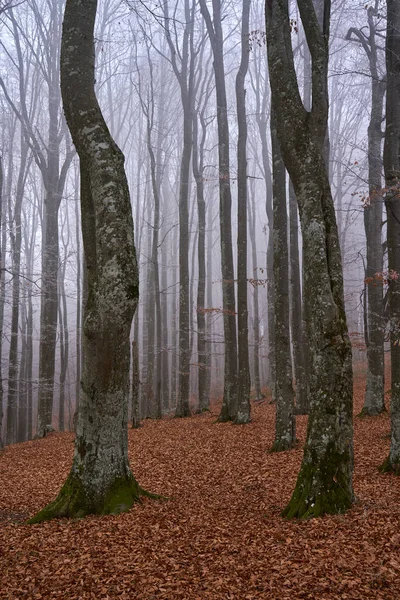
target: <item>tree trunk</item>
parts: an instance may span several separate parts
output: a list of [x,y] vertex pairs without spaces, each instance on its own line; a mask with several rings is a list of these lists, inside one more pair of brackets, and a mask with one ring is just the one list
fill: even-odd
[[[2,358],[3,338],[4,316],[5,292],[5,264],[6,242],[6,222],[4,206],[3,184],[4,180],[3,161],[2,155],[0,158],[0,227],[1,231],[0,260],[0,332],[0,449],[2,449],[4,445],[2,436],[3,426],[3,381]],[[9,165],[12,160],[12,152],[10,152]]]
[[83,239],[88,280],[88,297],[85,307],[83,335],[83,365],[81,393],[73,464],[69,475],[56,500],[36,515],[31,521],[35,523],[55,517],[81,517],[87,514],[115,514],[128,509],[143,493],[133,476],[129,467],[127,427],[129,384],[130,343],[129,339],[131,323],[138,301],[138,273],[134,245],[132,213],[124,167],[124,157],[112,138],[100,110],[94,91],[94,45],[93,32],[97,6],[96,0],[87,0],[84,5],[76,0],[67,0],[64,17],[61,59],[61,83],[65,114],[80,159],[82,188],[81,202]]
[[13,284],[12,297],[11,334],[9,354],[8,379],[7,422],[6,443],[11,444],[17,442],[17,414],[18,392],[18,378],[19,358],[18,351],[19,329],[20,293],[21,250],[22,242],[21,219],[22,206],[27,170],[27,165],[28,147],[23,137],[23,133],[21,130],[21,158],[16,193],[15,203],[10,236],[11,236]]
[[286,171],[281,155],[276,129],[274,114],[271,119],[272,158],[273,168],[273,208],[274,212],[273,223],[273,233],[274,249],[273,264],[275,315],[275,390],[276,412],[275,438],[271,451],[283,451],[291,449],[294,445],[296,440],[296,422],[294,414],[294,397],[292,383],[292,373],[290,339],[289,312],[289,268],[286,187]]
[[385,200],[387,215],[387,238],[388,256],[389,312],[391,359],[391,442],[389,455],[380,469],[385,472],[391,471],[400,476],[400,322],[400,179],[400,53],[400,12],[397,0],[387,0],[386,64],[387,70],[386,121],[386,129],[384,145],[384,165],[386,189]]
[[361,44],[368,56],[371,78],[371,112],[368,130],[369,205],[364,207],[364,225],[366,237],[366,272],[365,277],[367,285],[367,334],[366,338],[367,352],[367,375],[365,399],[361,415],[366,416],[375,416],[385,411],[384,396],[384,331],[385,327],[383,315],[383,286],[382,277],[376,275],[382,273],[383,269],[382,230],[382,209],[383,205],[381,176],[382,164],[382,133],[381,128],[385,87],[385,82],[380,79],[378,68],[378,50],[376,42],[376,29],[374,19],[378,11],[371,6],[367,10],[369,30],[369,36],[357,29],[351,28],[346,37]]
[[223,48],[223,37],[221,13],[221,0],[213,0],[213,21],[210,15],[205,0],[200,0],[201,12],[205,20],[212,47],[217,105],[219,176],[220,216],[221,267],[222,275],[223,309],[224,338],[225,346],[224,386],[223,403],[218,420],[222,422],[235,419],[237,413],[238,399],[237,344],[234,275],[232,241],[231,208],[232,202],[230,180],[229,134]]
[[58,427],[59,431],[65,431],[65,389],[69,355],[69,340],[68,321],[67,304],[65,288],[65,272],[67,256],[67,249],[65,246],[63,264],[60,269],[59,288],[59,305],[58,309],[59,317],[60,337],[59,341],[60,345],[60,365],[59,388],[59,408]]
[[20,306],[21,321],[21,355],[19,372],[18,393],[18,408],[17,431],[17,442],[23,442],[27,440],[27,420],[28,415],[27,406],[27,386],[26,388],[27,381],[26,377],[27,339],[26,332],[27,334],[26,307],[23,299]]
[[199,412],[206,411],[209,407],[209,398],[206,385],[207,381],[205,326],[206,318],[205,309],[206,264],[205,257],[206,210],[204,195],[203,162],[203,154],[205,138],[205,131],[203,127],[200,143],[198,137],[198,115],[196,114],[193,120],[193,158],[192,163],[193,173],[196,183],[197,202],[198,214],[198,276],[197,299],[197,307],[196,311],[197,319],[198,389],[199,399]]
[[309,396],[307,376],[305,362],[302,313],[302,303],[298,238],[298,211],[296,198],[293,187],[290,181],[289,190],[290,250],[290,292],[291,303],[290,318],[292,337],[294,369],[296,384],[296,405],[295,410],[296,414],[308,414],[309,410]]
[[138,344],[136,340],[133,340],[132,343],[132,428],[139,428],[141,424],[140,420],[139,393],[139,363]]
[[247,267],[247,204],[248,200],[247,183],[247,130],[245,92],[245,78],[247,73],[249,60],[249,24],[250,0],[243,0],[242,15],[241,44],[241,62],[236,78],[236,91],[238,134],[237,154],[238,166],[237,180],[238,186],[238,232],[237,245],[238,251],[237,262],[238,266],[237,271],[238,284],[237,301],[238,323],[238,390],[237,409],[234,419],[234,424],[244,424],[250,422],[250,377],[248,335],[248,307],[247,298],[248,294]]
[[255,185],[250,186],[251,191],[250,216],[249,222],[250,236],[252,251],[252,262],[254,283],[253,300],[253,342],[254,346],[253,350],[254,376],[255,400],[256,402],[261,401],[264,397],[261,389],[260,368],[260,358],[259,354],[260,348],[260,328],[259,305],[259,286],[260,284],[258,275],[257,258],[256,220]]
[[306,111],[300,97],[294,65],[291,37],[288,1],[266,0],[266,14],[268,57],[273,107],[276,115],[277,131],[283,158],[294,186],[299,208],[303,238],[304,266],[304,288],[308,333],[312,359],[312,373],[310,381],[310,413],[305,450],[295,490],[289,503],[283,512],[283,516],[300,518],[315,517],[327,513],[341,513],[351,506],[353,499],[352,474],[353,470],[352,377],[351,347],[347,329],[344,301],[341,256],[333,202],[325,167],[324,146],[328,114],[327,80],[330,3],[326,0],[322,30],[319,23],[311,0],[297,0],[312,59],[312,79],[313,93],[311,114]]

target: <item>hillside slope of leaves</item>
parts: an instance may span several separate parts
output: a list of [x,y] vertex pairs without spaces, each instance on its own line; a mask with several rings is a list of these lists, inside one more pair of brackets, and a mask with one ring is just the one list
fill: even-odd
[[[54,498],[69,470],[73,448],[73,435],[54,434],[43,440],[24,443],[7,448],[0,456],[0,599],[5,600],[29,599],[100,600],[117,598],[150,600],[183,598],[188,600],[225,599],[366,599],[398,600],[400,596],[400,477],[379,474],[377,468],[388,452],[390,423],[387,415],[372,419],[355,419],[355,486],[358,502],[348,514],[304,522],[287,522],[279,516],[290,496],[301,461],[302,448],[279,454],[267,453],[273,441],[274,407],[265,403],[253,409],[253,422],[246,426],[215,424],[215,414],[145,423],[144,427],[129,433],[132,468],[140,484],[147,489],[168,496],[168,501],[145,500],[125,514],[115,517],[91,517],[78,521],[61,520],[33,526],[24,525],[24,520]],[[355,388],[356,411],[361,408],[364,381],[358,379]],[[306,418],[298,417],[299,440],[305,440]]]

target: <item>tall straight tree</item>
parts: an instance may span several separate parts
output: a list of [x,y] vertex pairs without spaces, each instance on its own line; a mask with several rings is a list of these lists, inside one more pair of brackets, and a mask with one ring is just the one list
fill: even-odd
[[230,177],[229,133],[223,47],[223,37],[221,7],[221,0],[212,0],[213,17],[212,19],[205,0],[199,0],[202,15],[205,21],[213,53],[213,63],[217,104],[219,175],[220,219],[221,266],[222,274],[223,312],[225,354],[223,402],[219,420],[224,421],[234,420],[237,413],[237,392],[238,376],[237,353],[237,337],[232,238],[231,209],[232,203]]
[[88,284],[88,297],[84,309],[82,383],[73,464],[69,475],[56,500],[36,515],[30,522],[38,522],[60,516],[81,517],[87,514],[114,514],[128,509],[143,493],[131,472],[129,464],[127,431],[129,384],[130,343],[129,339],[131,323],[138,301],[138,271],[134,245],[132,211],[124,168],[124,156],[113,140],[101,112],[94,90],[94,27],[98,0],[67,0],[64,17],[61,56],[61,87],[66,119],[80,158],[82,229]]
[[288,242],[287,198],[286,189],[286,170],[281,155],[279,143],[277,136],[275,116],[272,112],[271,125],[271,130],[273,177],[273,242],[274,246],[273,265],[274,272],[275,332],[275,390],[276,412],[275,439],[271,451],[283,451],[291,449],[294,445],[296,436],[295,430],[296,422],[294,414],[294,398],[292,380],[292,371],[290,341],[289,310],[289,265]]
[[381,129],[384,97],[386,87],[384,78],[379,74],[379,65],[376,18],[380,18],[378,0],[375,0],[375,6],[369,6],[367,10],[368,22],[368,37],[363,30],[356,28],[349,29],[346,38],[360,43],[367,56],[371,78],[371,105],[370,120],[368,128],[368,165],[369,203],[364,209],[364,224],[366,239],[366,255],[367,307],[367,376],[364,406],[361,414],[365,416],[376,416],[385,410],[384,397],[384,332],[385,328],[383,310],[383,284],[382,279],[379,275],[383,270],[382,225],[382,215],[383,201],[381,189],[382,185],[382,133]]
[[387,0],[386,64],[387,72],[386,119],[386,128],[384,146],[384,166],[386,187],[385,202],[387,213],[387,228],[389,299],[390,342],[391,355],[391,443],[389,455],[381,467],[381,471],[392,471],[400,476],[400,301],[400,143],[400,8],[397,0]]
[[17,187],[15,197],[14,210],[9,209],[11,223],[9,224],[11,243],[13,280],[12,303],[11,333],[9,354],[8,377],[7,418],[7,429],[6,444],[25,441],[25,434],[23,437],[17,436],[17,419],[18,389],[18,383],[19,355],[18,351],[19,339],[20,313],[21,263],[22,233],[22,206],[28,168],[28,147],[21,128],[21,144],[20,149],[21,153]]
[[[179,194],[179,384],[176,417],[190,416],[189,398],[190,384],[189,293],[189,192],[190,162],[192,153],[193,137],[194,70],[195,54],[193,43],[194,21],[194,1],[190,6],[190,0],[185,0],[184,4],[185,24],[183,34],[182,49],[177,48],[174,44],[171,32],[171,22],[176,28],[176,21],[170,19],[168,11],[168,2],[164,2],[164,29],[170,52],[170,59],[174,73],[180,86],[181,97],[183,112],[183,147],[181,156]],[[175,29],[173,38],[177,39],[177,33]]]
[[319,23],[312,0],[297,0],[312,60],[312,105],[310,113],[306,111],[301,99],[294,65],[288,0],[266,0],[266,29],[272,101],[282,155],[294,187],[299,207],[303,238],[304,264],[304,292],[309,340],[312,358],[312,371],[310,385],[310,413],[306,444],[301,468],[293,495],[283,514],[289,517],[314,517],[327,513],[340,513],[350,507],[353,501],[352,473],[353,469],[352,375],[351,345],[348,334],[344,304],[342,267],[334,207],[324,159],[324,146],[328,115],[328,90],[327,79],[329,46],[330,0],[325,0],[322,27]]
[[247,289],[248,285],[247,270],[247,205],[248,201],[247,178],[247,133],[245,80],[248,69],[249,59],[249,26],[250,0],[243,0],[242,11],[241,46],[241,60],[236,79],[236,94],[238,129],[237,159],[238,207],[238,238],[237,242],[238,252],[237,260],[238,264],[237,272],[238,286],[237,301],[238,311],[238,388],[237,411],[234,418],[235,424],[244,424],[250,422],[250,378],[248,332],[248,316]]

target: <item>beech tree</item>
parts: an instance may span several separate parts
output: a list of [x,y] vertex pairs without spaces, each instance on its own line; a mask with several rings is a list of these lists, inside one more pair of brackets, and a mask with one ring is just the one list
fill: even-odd
[[234,420],[235,424],[244,424],[250,422],[250,377],[248,335],[248,320],[247,291],[248,286],[247,269],[247,209],[248,199],[247,166],[247,131],[245,78],[247,73],[249,60],[249,24],[250,0],[243,0],[242,11],[241,50],[241,60],[236,79],[236,92],[238,131],[237,156],[238,174],[238,239],[237,243],[238,249],[238,267],[237,271],[238,285],[237,301],[238,311],[238,391],[237,410]]
[[226,89],[224,64],[222,18],[221,11],[221,0],[212,0],[212,19],[205,0],[200,0],[200,9],[205,22],[213,53],[213,63],[217,104],[218,142],[219,174],[220,218],[221,267],[222,275],[224,339],[225,344],[224,387],[223,403],[219,417],[219,421],[227,421],[235,419],[237,411],[238,358],[237,347],[237,334],[235,304],[234,273],[232,243],[232,229],[231,218],[232,200],[230,178],[229,132]]
[[351,347],[347,329],[344,301],[342,269],[339,242],[332,196],[325,166],[324,151],[328,114],[328,90],[327,81],[330,14],[330,0],[325,0],[321,27],[312,0],[297,0],[300,14],[312,60],[312,106],[310,112],[306,111],[301,99],[294,65],[288,0],[266,0],[266,30],[272,103],[276,118],[277,133],[283,158],[293,184],[299,207],[303,240],[304,264],[304,292],[308,334],[311,351],[312,368],[310,386],[310,413],[306,444],[301,468],[293,495],[282,515],[289,517],[315,517],[325,513],[340,513],[350,507],[353,501],[352,473],[353,469],[352,379]]
[[365,300],[367,304],[367,375],[365,400],[361,415],[374,416],[381,413],[385,410],[384,397],[384,334],[383,297],[383,283],[380,275],[383,269],[382,226],[383,199],[381,190],[382,186],[382,117],[385,91],[386,87],[384,78],[380,75],[377,36],[377,25],[376,20],[379,15],[378,0],[376,0],[374,6],[369,6],[367,10],[368,24],[368,36],[358,28],[350,28],[347,34],[347,39],[358,42],[366,53],[368,60],[371,79],[371,110],[368,131],[368,158],[369,202],[364,210],[364,223],[366,239],[366,268],[367,296]]
[[87,514],[115,514],[128,509],[144,493],[132,475],[128,460],[127,433],[130,349],[129,332],[138,299],[138,272],[135,254],[132,213],[124,165],[124,156],[112,138],[102,115],[94,90],[94,27],[98,0],[67,0],[64,17],[61,56],[61,88],[66,119],[80,159],[82,228],[88,284],[88,295],[84,310],[82,379],[74,456],[71,471],[56,500],[39,512],[30,522],[35,523],[55,517],[81,517]]
[[387,214],[388,277],[389,293],[389,315],[391,359],[391,442],[389,455],[381,467],[382,471],[392,471],[400,476],[400,321],[400,163],[400,10],[397,0],[387,0],[386,66],[387,70],[386,121],[386,128],[384,146],[384,167],[386,188],[385,199]]
[[292,371],[290,341],[289,312],[289,272],[286,176],[285,166],[282,159],[276,128],[275,117],[273,113],[271,120],[271,129],[273,176],[273,246],[274,250],[273,261],[274,283],[275,321],[275,350],[274,354],[275,362],[275,390],[276,412],[275,439],[271,451],[283,451],[294,447],[296,435],[295,431],[294,400],[292,381]]

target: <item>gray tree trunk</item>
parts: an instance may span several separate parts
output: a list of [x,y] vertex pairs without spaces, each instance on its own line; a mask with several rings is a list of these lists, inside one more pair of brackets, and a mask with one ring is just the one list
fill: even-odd
[[283,451],[291,449],[294,445],[296,440],[296,422],[294,414],[294,397],[292,379],[289,314],[289,264],[288,241],[287,201],[286,192],[286,170],[282,158],[276,130],[275,117],[274,114],[271,118],[271,129],[273,176],[273,238],[274,248],[273,263],[275,315],[275,391],[276,411],[275,438],[271,451]]
[[379,11],[370,5],[367,12],[368,17],[369,35],[352,27],[347,34],[347,39],[354,40],[362,45],[368,58],[371,77],[371,112],[368,130],[369,205],[364,207],[364,225],[366,237],[366,270],[365,277],[367,285],[367,296],[365,300],[367,307],[367,334],[366,338],[367,352],[367,379],[364,405],[361,414],[365,416],[375,416],[385,411],[384,396],[384,334],[385,326],[383,314],[383,282],[381,277],[375,277],[383,271],[382,229],[382,210],[383,204],[382,189],[382,132],[381,128],[384,96],[386,85],[379,75],[378,64],[378,51],[376,37],[376,29],[374,19]]
[[[168,12],[168,3],[164,3],[165,31],[170,50],[172,67],[180,87],[183,112],[183,145],[180,169],[179,200],[179,385],[176,412],[176,417],[185,417],[190,415],[189,399],[190,387],[190,347],[189,324],[190,319],[189,310],[189,190],[190,164],[193,142],[192,132],[193,122],[194,61],[195,57],[193,49],[194,15],[194,3],[190,6],[189,0],[185,0],[184,7],[186,24],[183,36],[182,48],[178,51],[174,45],[170,31],[170,20]],[[181,64],[178,66],[177,57],[181,58]]]
[[67,0],[64,17],[61,58],[61,83],[65,114],[80,160],[82,186],[81,190],[82,226],[86,266],[88,274],[88,297],[85,307],[83,335],[83,365],[81,393],[73,464],[69,475],[56,500],[36,515],[30,522],[38,522],[55,517],[81,517],[87,514],[114,514],[126,510],[139,499],[142,491],[131,473],[128,458],[128,442],[127,429],[129,384],[130,343],[129,339],[131,323],[138,301],[138,273],[134,245],[132,213],[124,167],[124,157],[112,138],[103,117],[94,92],[94,43],[93,34],[97,5],[96,0],[88,0],[83,4],[78,0]]
[[138,344],[136,340],[133,340],[132,343],[132,428],[139,428],[141,424],[140,417],[139,394],[139,387],[140,383],[139,378],[139,361]]
[[27,419],[28,415],[27,406],[27,381],[26,376],[27,340],[26,335],[27,331],[26,308],[24,300],[22,300],[20,308],[21,322],[20,330],[21,334],[21,355],[19,369],[18,396],[18,408],[17,431],[17,442],[23,442],[27,440]]
[[[3,345],[2,340],[3,336],[4,316],[5,290],[5,268],[6,237],[4,200],[3,189],[4,176],[3,163],[3,159],[0,155],[0,227],[1,231],[0,260],[0,265],[1,269],[0,274],[0,450],[4,445],[2,437],[3,417],[3,392],[2,357],[2,351]],[[10,159],[11,161],[12,152],[10,152]]]
[[[27,172],[28,147],[23,138],[23,133],[21,129],[21,156],[13,214],[10,206],[10,230],[12,257],[13,284],[12,295],[11,336],[9,354],[8,377],[7,416],[6,444],[11,444],[17,441],[17,419],[18,397],[18,382],[19,356],[18,352],[20,296],[21,252],[22,240],[21,221],[22,205]],[[18,441],[25,441],[22,439],[18,439]]]
[[213,66],[214,70],[217,105],[218,139],[219,173],[220,217],[221,269],[222,273],[223,313],[225,351],[224,384],[223,402],[218,421],[234,420],[237,414],[238,390],[237,332],[236,321],[234,275],[232,241],[231,208],[232,203],[230,181],[229,134],[223,48],[223,37],[221,13],[221,0],[212,0],[213,14],[212,20],[205,0],[200,0],[201,12],[205,21],[213,52]]
[[258,276],[257,257],[256,219],[255,187],[253,178],[253,185],[250,186],[251,194],[251,202],[249,206],[250,211],[249,226],[252,254],[252,261],[254,285],[253,298],[253,342],[254,346],[253,351],[254,386],[255,390],[255,401],[261,401],[264,397],[261,389],[260,368],[260,358],[259,354],[260,346],[260,327],[259,304],[259,286],[260,284]]
[[353,469],[353,428],[352,417],[353,395],[351,344],[348,335],[344,305],[343,280],[339,242],[332,196],[325,167],[324,148],[328,114],[327,80],[330,2],[326,0],[322,30],[319,23],[311,0],[297,0],[312,59],[312,83],[313,93],[311,114],[306,111],[301,100],[294,66],[288,0],[266,0],[266,14],[268,57],[273,106],[275,110],[278,136],[283,157],[294,187],[299,207],[303,238],[304,264],[304,291],[309,341],[311,349],[312,369],[310,384],[310,413],[306,444],[301,468],[293,495],[283,514],[288,517],[314,517],[327,513],[341,513],[350,507],[353,501],[352,473]]
[[234,419],[234,424],[245,424],[250,422],[250,378],[248,332],[248,305],[247,250],[247,204],[248,200],[247,179],[247,135],[245,79],[248,70],[249,58],[249,26],[250,0],[243,0],[242,9],[241,50],[241,61],[236,78],[236,95],[238,128],[237,161],[238,208],[237,271],[238,286],[237,297],[238,327],[238,388],[237,409]]
[[400,12],[397,0],[387,0],[386,62],[387,74],[386,117],[386,129],[384,145],[384,165],[386,189],[385,200],[387,215],[387,229],[389,301],[390,343],[391,349],[391,442],[389,455],[381,467],[381,471],[391,471],[400,476],[400,301],[400,175],[400,32]]
[[304,349],[305,342],[303,334],[302,301],[298,235],[299,226],[298,221],[298,211],[296,198],[291,181],[289,186],[290,256],[290,296],[291,302],[290,313],[293,353],[294,370],[296,382],[296,405],[295,410],[296,414],[308,414],[309,410],[309,394],[306,368],[305,347]]

